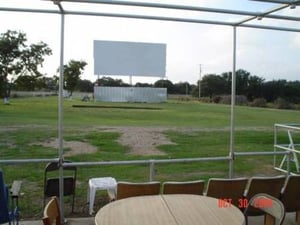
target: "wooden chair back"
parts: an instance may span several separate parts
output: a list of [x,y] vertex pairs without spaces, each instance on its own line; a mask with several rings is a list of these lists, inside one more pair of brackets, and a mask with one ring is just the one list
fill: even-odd
[[117,185],[117,193],[116,198],[117,200],[129,197],[147,195],[156,195],[160,193],[160,182],[149,182],[141,183],[123,182],[118,182]]
[[[245,191],[244,196],[246,200],[245,202],[249,202],[251,198],[255,195],[259,193],[264,193],[279,199],[281,191],[284,186],[286,180],[286,176],[277,176],[273,177],[254,177],[250,178],[249,182]],[[248,214],[253,216],[257,215],[261,215],[263,214],[261,210],[259,210],[250,207],[250,209],[248,209]]]
[[254,195],[249,201],[248,206],[245,210],[244,213],[246,220],[246,225],[248,224],[248,213],[250,208],[255,208],[262,211],[262,212],[266,214],[265,219],[265,224],[268,225],[282,225],[285,217],[285,209],[283,204],[279,199],[267,194],[263,193],[261,193]]
[[248,178],[234,178],[230,179],[216,178],[209,178],[208,183],[206,191],[206,195],[212,197],[225,200],[238,207],[242,206],[241,205],[241,201],[243,200],[243,195],[248,182]]
[[297,224],[300,224],[300,193],[299,195],[300,187],[300,176],[298,175],[290,175],[287,179],[287,181],[283,189],[281,194],[280,199],[283,203],[287,212],[296,212],[296,218]]
[[51,225],[55,224],[57,225],[61,225],[61,217],[59,205],[58,198],[54,196],[50,200],[46,205],[44,209],[44,215],[42,220],[44,225]]
[[163,194],[189,194],[202,195],[203,193],[205,182],[202,180],[195,180],[197,181],[192,181],[178,182],[172,181],[164,182],[163,185]]

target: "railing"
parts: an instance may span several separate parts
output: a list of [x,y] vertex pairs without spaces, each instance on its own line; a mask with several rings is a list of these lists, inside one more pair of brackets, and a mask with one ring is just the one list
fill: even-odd
[[[133,165],[149,165],[149,181],[155,180],[156,173],[156,166],[160,164],[184,163],[201,162],[228,162],[228,168],[229,168],[229,163],[235,160],[240,157],[257,156],[270,156],[274,155],[278,156],[280,155],[287,156],[287,160],[290,160],[289,153],[291,152],[283,150],[285,151],[280,151],[272,152],[274,151],[262,152],[264,151],[256,152],[236,152],[233,154],[227,156],[211,157],[186,158],[174,159],[157,159],[141,160],[119,161],[106,161],[84,162],[61,162],[59,158],[41,159],[24,159],[4,160],[0,160],[0,164],[15,165],[20,165],[32,163],[32,164],[41,163],[56,162],[62,166],[61,169],[71,166],[82,167],[92,167],[94,166],[99,167],[110,166]],[[65,215],[65,206],[63,202],[61,205],[63,215]],[[84,187],[85,181],[81,180],[81,184],[82,182]],[[230,177],[230,173],[229,169],[228,170],[229,177]],[[287,170],[287,175],[289,172]],[[85,197],[82,198],[85,199]]]
[[[281,160],[279,165],[277,165],[277,158],[275,153],[274,156],[274,168],[279,171],[287,173],[291,173],[291,163],[293,162],[297,173],[299,173],[300,172],[300,168],[298,159],[298,155],[300,152],[300,150],[296,148],[300,146],[300,144],[295,143],[295,138],[294,134],[300,134],[300,124],[275,124],[274,127],[274,153],[278,152],[278,150],[282,151],[283,150],[287,152],[287,154],[285,154]],[[287,133],[288,143],[280,143],[279,138],[279,132],[283,132]],[[284,166],[286,162],[286,169],[284,169]]]
[[[250,156],[268,156],[272,155],[275,156],[282,155],[287,157],[287,163],[290,164],[290,151],[278,151],[270,152],[262,151],[260,152],[235,152],[232,157],[228,156],[210,157],[185,158],[173,159],[159,159],[139,160],[117,161],[106,161],[84,162],[75,162],[61,163],[62,167],[69,167],[74,166],[79,167],[102,166],[107,166],[130,165],[149,165],[149,181],[153,181],[155,176],[155,166],[158,164],[182,163],[195,162],[200,162],[223,161],[228,161],[233,160],[237,157]],[[60,163],[59,158],[55,158],[51,159],[24,159],[4,160],[0,160],[0,164],[21,164],[49,162],[55,162]],[[289,165],[287,170],[282,172],[290,173],[289,169],[290,167]],[[230,172],[229,175],[230,178]],[[290,149],[285,149],[288,150]]]

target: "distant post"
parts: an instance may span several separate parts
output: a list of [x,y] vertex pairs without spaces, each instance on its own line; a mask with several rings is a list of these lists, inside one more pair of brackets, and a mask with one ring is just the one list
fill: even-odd
[[200,69],[199,67],[200,71],[199,69],[199,80],[198,85],[199,91],[198,89],[199,93],[199,101],[201,97],[201,73],[202,71],[201,64],[199,64]]

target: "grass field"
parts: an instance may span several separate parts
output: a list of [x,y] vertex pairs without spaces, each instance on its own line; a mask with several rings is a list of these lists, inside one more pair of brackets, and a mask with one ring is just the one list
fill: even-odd
[[[64,158],[76,162],[132,160],[145,159],[164,159],[220,156],[227,156],[229,151],[230,125],[230,106],[195,102],[183,102],[174,100],[159,104],[125,103],[102,103],[82,102],[77,99],[70,100],[66,99],[64,103],[64,140],[84,142],[96,147],[97,151],[92,153],[86,153],[84,149],[78,153]],[[1,160],[6,159],[57,158],[57,148],[38,144],[58,137],[58,97],[13,98],[10,105],[0,105],[0,154]],[[273,151],[274,137],[273,131],[275,123],[296,123],[300,121],[300,111],[255,108],[236,106],[235,111],[235,150],[240,152],[247,151]],[[5,174],[6,183],[10,183],[15,179],[21,179],[23,183],[22,190],[24,194],[20,200],[21,214],[23,218],[30,217],[40,218],[43,205],[43,180],[45,163],[30,163],[26,164],[10,165],[4,164],[0,165]],[[113,176],[118,180],[137,181],[147,181],[149,177],[149,165],[123,165],[121,166],[102,166],[82,167],[78,168],[78,179],[76,191],[76,211],[75,216],[87,215],[86,195],[88,179],[92,177]],[[155,179],[161,181],[172,180],[207,179],[211,177],[228,177],[228,162],[198,162],[194,163],[160,164],[155,166]],[[165,155],[140,155],[130,154],[130,146],[124,146],[117,141],[122,134],[118,132],[109,130],[110,127],[147,128],[163,128],[163,134],[171,140],[174,144],[164,144],[157,147]],[[273,168],[273,157],[256,156],[254,157],[240,157],[236,159],[234,164],[235,176],[269,175],[278,174]],[[102,192],[94,207],[99,207],[104,202],[99,200],[105,198],[105,192]],[[282,142],[288,141],[284,131],[279,137]],[[74,105],[91,105],[100,107],[71,107]],[[66,198],[67,206],[70,199]],[[65,148],[66,153],[71,149]],[[299,143],[299,136],[295,141]]]

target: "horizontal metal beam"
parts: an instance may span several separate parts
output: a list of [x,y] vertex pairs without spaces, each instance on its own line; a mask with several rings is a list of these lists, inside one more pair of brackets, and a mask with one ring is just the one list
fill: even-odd
[[267,151],[263,151],[261,152],[235,152],[234,155],[237,156],[262,156],[277,155],[286,155],[290,153],[286,151],[279,151],[275,152],[273,151],[271,152]]
[[4,159],[0,160],[0,164],[18,164],[35,163],[41,163],[48,162],[46,163],[53,162],[59,162],[59,159],[57,158],[53,158],[49,159],[10,159],[12,160],[8,159]]
[[[231,22],[220,21],[214,20],[204,20],[184,18],[172,17],[151,16],[143,15],[128,14],[106,13],[97,12],[77,11],[69,11],[65,10],[64,13],[65,14],[73,15],[92,16],[115,17],[118,18],[141,19],[152,20],[166,21],[181,22],[192,23],[207,24],[214,25],[231,26],[235,26],[251,28],[282,31],[296,32],[300,32],[300,29],[294,28],[281,27],[273,26],[255,25],[247,24],[238,24]],[[62,13],[58,10],[51,10],[35,9],[13,8],[6,8],[0,7],[0,11],[11,11],[18,12],[41,13],[51,13],[60,14]]]
[[274,124],[274,127],[277,128],[283,128],[291,130],[296,130],[300,131],[300,124]]
[[[264,17],[268,18],[284,20],[300,21],[300,17],[295,17],[279,15],[266,15],[265,13],[246,11],[235,10],[223,9],[212,8],[202,7],[193,6],[179,5],[170,4],[142,2],[125,1],[113,0],[115,1],[107,0],[63,0],[60,2],[87,3],[92,3],[105,4],[116,5],[131,6],[157,8],[169,9],[182,10],[196,11],[212,13],[225,14],[240,15],[249,16],[253,16],[258,17],[263,15]],[[50,1],[54,1],[52,0],[47,0]]]
[[269,30],[284,31],[291,32],[295,32],[299,33],[300,31],[300,29],[296,28],[287,28],[283,27],[267,26],[254,25],[248,24],[242,24],[238,26],[240,27],[251,28],[260,29]]
[[60,14],[60,11],[56,10],[52,10],[38,9],[21,8],[2,7],[0,7],[0,11],[15,12],[33,13],[37,13],[52,14]]
[[66,14],[73,15],[79,15],[94,16],[113,17],[125,18],[134,19],[141,19],[152,20],[169,21],[178,22],[197,23],[207,24],[218,25],[233,26],[234,24],[230,22],[217,21],[213,20],[203,20],[193,19],[174,17],[167,17],[155,16],[139,15],[133,14],[107,13],[90,12],[74,11],[65,11]]
[[271,3],[284,4],[300,4],[300,1],[298,0],[252,0],[250,1],[255,1],[267,3]]
[[237,23],[237,25],[243,24],[252,20],[257,19],[255,18],[260,18],[260,19],[267,16],[268,15],[275,12],[279,11],[288,7],[290,5],[281,5],[281,6],[271,9],[262,13],[258,16],[253,16],[249,18],[247,18]]
[[141,160],[121,161],[108,161],[88,162],[73,162],[63,163],[63,167],[80,166],[96,166],[103,165],[101,166],[108,165],[129,165],[146,164],[150,164],[154,163],[155,164],[174,163],[178,163],[197,162],[220,161],[226,161],[232,159],[228,156],[223,156],[225,157],[219,156],[221,157],[209,157],[191,158],[171,159],[159,159]]
[[[233,26],[237,26],[234,22],[230,22],[219,21],[209,20],[189,19],[185,18],[169,17],[152,16],[138,15],[130,14],[126,14],[104,13],[87,12],[73,11],[65,11],[65,14],[76,15],[100,16],[109,17],[129,18],[136,19],[156,20],[165,21],[182,22],[191,23],[208,24],[212,25]],[[272,30],[283,31],[296,32],[300,32],[300,29],[294,28],[279,27],[271,26],[255,25],[245,24],[241,24],[240,27],[244,27],[262,29]]]

